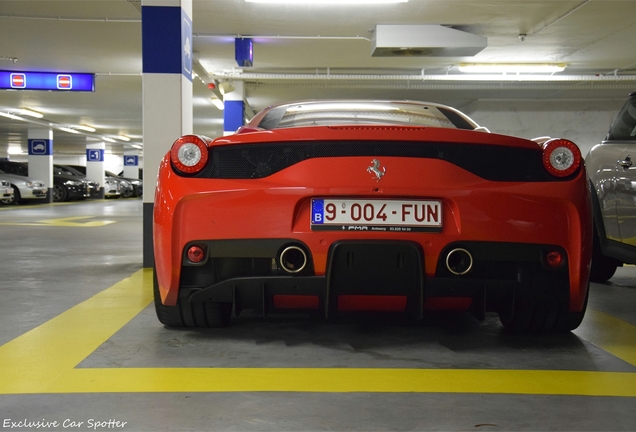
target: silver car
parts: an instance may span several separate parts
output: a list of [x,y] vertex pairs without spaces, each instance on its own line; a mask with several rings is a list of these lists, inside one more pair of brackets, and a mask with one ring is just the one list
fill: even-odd
[[13,197],[1,200],[3,204],[18,204],[26,201],[46,199],[48,190],[43,181],[37,180],[22,176],[7,173],[1,170],[0,171],[0,179],[9,182],[13,190]]
[[12,200],[14,196],[14,193],[13,189],[8,181],[0,179],[0,202],[4,203],[5,201]]
[[595,235],[591,276],[591,281],[602,282],[612,278],[617,267],[627,263],[632,264],[636,263],[636,98],[636,91],[630,94],[628,100],[611,126],[609,132],[603,141],[592,148],[586,158],[586,164],[593,191],[592,196],[595,224]]

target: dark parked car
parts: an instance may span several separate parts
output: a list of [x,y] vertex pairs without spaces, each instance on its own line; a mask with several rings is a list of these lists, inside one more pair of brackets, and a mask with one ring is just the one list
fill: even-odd
[[[100,185],[99,183],[88,179],[79,172],[73,171],[60,165],[53,165],[54,181],[54,201],[64,201],[76,198],[64,199],[65,188],[67,194],[71,193],[71,188],[67,187],[73,182],[78,182],[82,183],[83,192],[81,197],[77,197],[80,199],[95,197],[99,196]],[[65,179],[64,183],[56,181],[55,180],[56,175],[60,180]],[[73,195],[77,195],[74,192]]]
[[597,282],[606,281],[614,275],[617,267],[627,263],[636,264],[636,164],[636,91],[630,94],[627,101],[612,124],[606,137],[603,141],[592,148],[586,158],[586,166],[592,186],[592,196],[595,226],[594,248],[590,280]]

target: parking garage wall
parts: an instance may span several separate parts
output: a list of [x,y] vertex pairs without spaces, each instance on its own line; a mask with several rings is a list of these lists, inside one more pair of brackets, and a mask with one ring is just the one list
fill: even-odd
[[609,129],[610,124],[624,103],[626,99],[600,99],[578,100],[479,100],[461,109],[479,124],[487,128],[492,132],[523,137],[529,139],[542,136],[560,137],[568,139],[578,144],[584,157],[593,146],[603,140]]

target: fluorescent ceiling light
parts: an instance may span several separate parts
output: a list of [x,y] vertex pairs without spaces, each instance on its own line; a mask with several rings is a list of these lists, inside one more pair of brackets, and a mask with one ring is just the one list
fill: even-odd
[[107,137],[102,137],[103,140],[111,143],[116,143],[117,141],[111,138]]
[[74,129],[66,127],[58,127],[58,129],[63,131],[75,134],[80,134],[80,132]]
[[298,4],[376,4],[399,3],[405,3],[409,0],[245,0],[246,2],[257,3],[275,3]]
[[126,136],[122,135],[118,136],[116,138],[123,141],[127,141],[126,142],[130,141],[130,138]]
[[24,118],[8,113],[0,112],[0,116],[1,116],[12,119],[26,121]]
[[460,72],[473,73],[554,73],[563,71],[567,65],[564,64],[532,64],[530,63],[526,64],[522,63],[516,64],[491,64],[485,63],[483,64],[460,64],[458,68]]
[[89,132],[94,132],[97,130],[94,127],[86,125],[76,125],[78,126],[73,126],[77,129],[78,129]]
[[36,118],[43,118],[43,114],[40,113],[29,109],[24,108],[20,109],[19,109],[15,112],[21,115],[24,115]]
[[221,100],[217,98],[210,98],[213,105],[220,110],[224,110],[224,102]]

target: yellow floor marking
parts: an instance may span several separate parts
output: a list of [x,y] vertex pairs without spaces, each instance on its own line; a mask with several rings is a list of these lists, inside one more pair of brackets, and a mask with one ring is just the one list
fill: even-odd
[[[77,368],[75,367],[152,302],[152,270],[144,269],[49,321],[0,347],[0,394],[136,392],[237,392],[242,391],[263,392],[274,391],[297,392],[434,392],[457,393],[548,394],[636,397],[636,373],[539,370],[395,369],[359,368]],[[616,338],[615,331],[635,332],[634,327],[599,312],[593,312],[592,317],[601,326],[610,325],[591,341],[618,356],[627,355],[624,359],[631,362],[631,351],[619,347],[630,340]]]
[[636,397],[636,373],[561,371],[511,370],[394,369],[334,368],[134,368],[112,369],[101,368],[97,369],[76,369],[59,376],[46,387],[41,389],[40,393],[172,392],[396,392],[526,394],[545,394]]
[[80,220],[92,218],[94,216],[76,216],[72,217],[60,218],[39,221],[35,222],[0,222],[0,225],[19,226],[40,226],[63,227],[98,227],[108,225],[116,222],[117,221],[101,220],[97,220],[82,222],[76,222]]
[[575,330],[574,333],[595,345],[632,365],[636,366],[636,326],[630,324],[611,315],[599,311],[588,309],[584,321],[584,325]]
[[59,375],[66,373],[87,357],[127,323],[152,301],[152,270],[140,270],[128,278],[103,291],[34,329],[0,347],[0,393],[38,393]]
[[108,201],[105,199],[92,199],[88,200],[84,200],[67,202],[46,202],[30,203],[26,206],[18,205],[4,205],[0,206],[0,211],[15,210],[24,210],[36,208],[40,208],[44,206],[53,206],[76,205],[84,204],[88,203],[103,202]]

